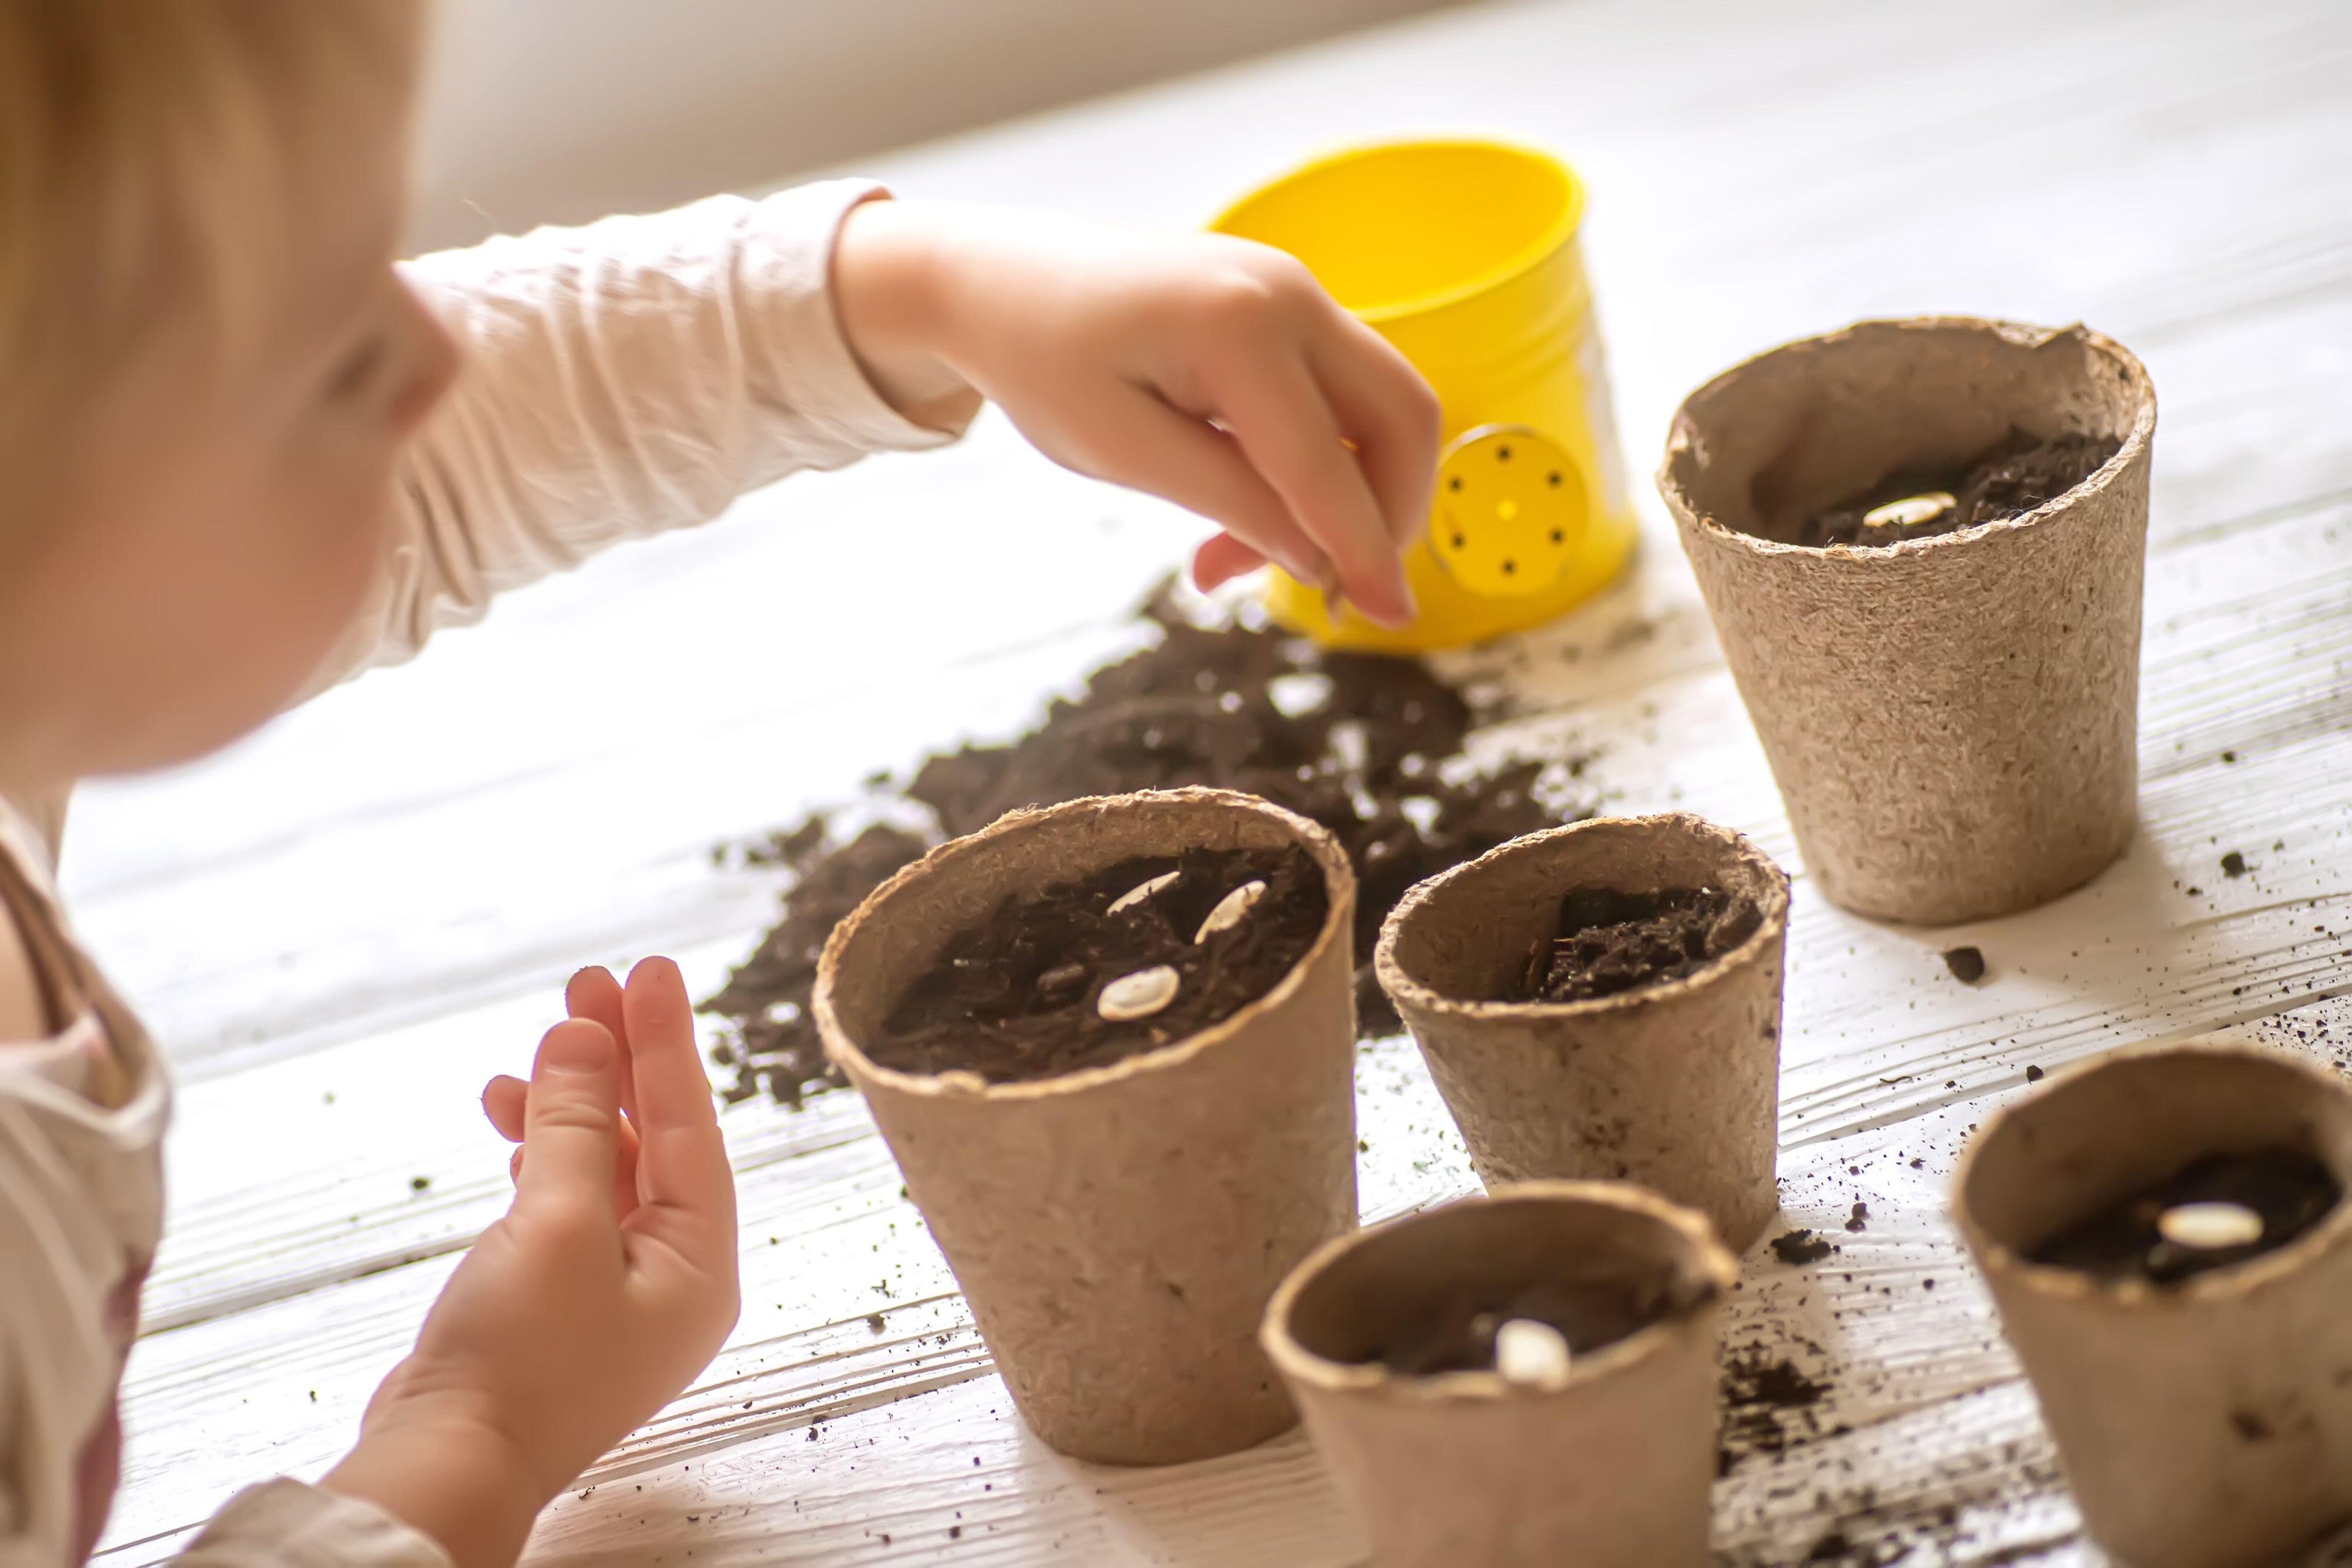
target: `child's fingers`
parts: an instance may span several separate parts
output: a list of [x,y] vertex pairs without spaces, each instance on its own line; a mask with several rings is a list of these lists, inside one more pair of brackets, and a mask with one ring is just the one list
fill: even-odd
[[565,994],[567,1011],[571,1017],[590,1019],[604,1027],[618,1045],[621,1059],[620,1076],[623,1108],[634,1116],[635,1107],[634,1076],[630,1065],[630,1043],[624,1013],[622,986],[609,970],[601,966],[590,966],[576,972],[567,984]]
[[509,1142],[520,1143],[524,1138],[529,1085],[526,1081],[500,1073],[488,1082],[482,1094],[483,1110],[495,1131]]
[[1286,506],[1252,465],[1231,436],[1140,388],[1116,394],[1101,414],[1106,428],[1087,469],[1097,476],[1153,492],[1221,525],[1233,536],[1308,584],[1321,584],[1330,570],[1321,552],[1297,523]]
[[[568,1016],[598,1023],[613,1037],[621,1052],[620,1075],[624,1110],[633,1107],[634,1087],[628,1068],[625,1030],[619,983],[603,967],[590,967],[576,973],[565,988]],[[482,1098],[483,1110],[496,1131],[509,1142],[524,1140],[528,1083],[509,1074],[499,1074],[487,1083]]]
[[[625,1219],[635,1210],[640,1201],[637,1182],[640,1140],[634,1127],[625,1117],[617,1122],[613,1199],[616,1218]],[[527,1148],[519,1146],[510,1153],[509,1178],[519,1185]]]
[[1220,533],[1206,540],[1195,550],[1192,565],[1192,578],[1197,588],[1205,592],[1267,564],[1265,554],[1228,533]]
[[529,1091],[524,1146],[527,1155],[518,1176],[518,1209],[561,1200],[574,1201],[583,1194],[604,1195],[611,1191],[617,1155],[620,1052],[604,1027],[585,1019],[568,1019],[551,1030],[541,1041]]
[[641,962],[631,974],[624,997],[637,1082],[638,1127],[644,1142],[639,1157],[639,1188],[646,1202],[698,1217],[708,1227],[700,1239],[734,1248],[733,1185],[709,1088],[693,1031],[690,1002],[676,964],[656,956]]
[[1259,355],[1218,392],[1224,422],[1250,461],[1336,568],[1349,597],[1368,616],[1393,625],[1409,621],[1414,612],[1394,537],[1324,394],[1302,361],[1285,355]]
[[1328,334],[1309,342],[1307,362],[1346,434],[1356,446],[1359,463],[1398,547],[1409,544],[1427,524],[1439,449],[1443,416],[1435,394],[1411,363],[1379,334],[1334,307]]

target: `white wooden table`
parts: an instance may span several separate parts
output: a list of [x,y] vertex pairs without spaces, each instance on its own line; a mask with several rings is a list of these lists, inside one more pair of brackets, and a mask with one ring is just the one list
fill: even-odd
[[[1649,469],[1679,395],[1751,350],[1864,315],[1944,309],[2093,323],[2144,356],[2162,395],[2146,621],[2141,834],[2093,887],[2032,915],[1932,935],[1847,918],[1799,880],[1790,956],[1781,1164],[1789,1223],[1828,1226],[1845,1250],[1817,1269],[1750,1259],[1733,1336],[1810,1341],[1800,1364],[1834,1385],[1780,1456],[1744,1461],[1717,1488],[1717,1542],[1738,1563],[1799,1562],[1831,1528],[1911,1542],[1910,1562],[2091,1563],[2033,1406],[1942,1212],[1953,1155],[1970,1126],[2025,1081],[2126,1041],[2229,1027],[2344,1068],[2352,1045],[2352,7],[2278,0],[1935,6],[1599,3],[1465,8],[1398,29],[880,162],[901,189],[1187,224],[1302,153],[1349,139],[1437,128],[1494,129],[1559,148],[1590,179],[1589,246],[1633,470]],[[959,450],[788,483],[708,529],[613,555],[179,776],[87,791],[70,837],[67,876],[89,935],[167,1040],[184,1077],[168,1240],[129,1378],[130,1469],[103,1563],[153,1563],[241,1483],[327,1466],[465,1245],[506,1201],[505,1155],[473,1104],[483,1078],[523,1064],[570,967],[670,950],[706,985],[749,948],[772,902],[765,873],[716,870],[708,852],[961,735],[1003,733],[1133,635],[1121,612],[1199,529],[1166,508],[1058,474],[991,418]],[[1024,1434],[856,1098],[727,1113],[742,1197],[746,1312],[704,1381],[549,1511],[536,1563],[1349,1563],[1362,1549],[1302,1437],[1175,1470],[1123,1473],[1063,1461]],[[1479,737],[1495,748],[1597,751],[1586,773],[1608,810],[1696,809],[1796,861],[1778,800],[1661,512],[1647,495],[1648,547],[1630,580],[1553,632],[1456,664],[1507,681],[1522,716]],[[1408,1042],[1387,1041],[1362,1059],[1367,1218],[1474,1189],[1461,1147]],[[1990,982],[1960,988],[1937,956],[1958,941],[1987,953]],[[665,713],[655,745],[614,715]]]

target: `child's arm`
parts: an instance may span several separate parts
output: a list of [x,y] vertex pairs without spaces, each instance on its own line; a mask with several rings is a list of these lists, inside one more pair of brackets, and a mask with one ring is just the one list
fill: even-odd
[[322,680],[412,654],[436,628],[478,618],[496,593],[572,566],[607,544],[711,518],[741,493],[801,469],[839,467],[871,451],[917,449],[952,441],[986,394],[1052,457],[1077,470],[1164,495],[1229,530],[1202,549],[1195,572],[1212,584],[1272,558],[1391,618],[1406,606],[1398,553],[1425,516],[1438,431],[1435,400],[1401,355],[1336,306],[1295,261],[1263,246],[1215,235],[1132,234],[1034,214],[881,200],[871,183],[842,181],[801,187],[757,203],[724,196],[665,214],[549,230],[423,258],[406,270],[460,342],[466,366],[404,462],[397,536],[376,590]]
[[952,441],[961,427],[921,427],[895,412],[868,384],[838,327],[829,269],[843,214],[878,191],[869,182],[836,181],[802,187],[760,202],[720,196],[657,215],[613,217],[575,229],[546,228],[416,260],[403,268],[457,341],[463,360],[455,386],[403,456],[394,542],[375,589],[321,680],[412,656],[437,628],[478,620],[497,594],[576,565],[607,545],[711,519],[744,492],[803,469],[840,467],[872,451],[930,448]]

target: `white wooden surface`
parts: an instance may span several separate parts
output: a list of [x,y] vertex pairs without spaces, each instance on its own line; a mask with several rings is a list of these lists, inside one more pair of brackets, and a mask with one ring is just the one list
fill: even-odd
[[[1649,467],[1680,393],[1739,356],[1862,315],[1935,309],[2092,322],[2142,353],[2161,393],[2142,702],[2144,831],[2093,887],[2032,915],[1931,935],[1850,919],[1799,882],[1789,969],[1782,1170],[1789,1222],[1825,1225],[1866,1200],[1873,1221],[1819,1269],[1750,1259],[1734,1335],[1802,1336],[1804,1365],[1834,1384],[1781,1457],[1746,1460],[1717,1488],[1717,1543],[1738,1563],[1798,1562],[1836,1518],[1874,1505],[1856,1539],[1909,1522],[1912,1563],[2091,1564],[2032,1402],[1943,1215],[1945,1183],[1966,1131],[2038,1065],[2052,1071],[2123,1041],[2230,1027],[2347,1070],[2352,1061],[2352,9],[2276,0],[1932,7],[1603,2],[1476,9],[878,162],[901,189],[1187,224],[1301,153],[1349,139],[1429,128],[1492,128],[1560,148],[1593,187],[1587,242],[1634,470]],[[767,919],[772,885],[707,853],[961,734],[1004,732],[1130,636],[1120,612],[1199,529],[1164,507],[1059,475],[992,418],[959,450],[787,483],[712,528],[611,556],[181,775],[88,791],[69,838],[67,877],[89,936],[166,1038],[184,1074],[169,1239],[129,1378],[130,1469],[103,1563],[152,1563],[241,1483],[325,1468],[460,1250],[505,1201],[504,1154],[472,1103],[483,1077],[523,1063],[570,967],[666,949],[713,981]],[[1362,1549],[1302,1438],[1164,1472],[1097,1469],[1049,1455],[1020,1426],[859,1103],[841,1093],[795,1113],[749,1103],[726,1116],[741,1186],[747,1307],[739,1334],[699,1385],[549,1511],[537,1563],[1350,1563]],[[1585,777],[1612,810],[1683,804],[1753,834],[1795,865],[1782,813],[1672,538],[1648,497],[1649,546],[1628,581],[1552,632],[1457,662],[1509,691],[1516,713],[1480,746],[1598,753]],[[1370,1048],[1361,1071],[1368,1218],[1472,1189],[1461,1147],[1408,1042]],[[1961,940],[1984,948],[1990,981],[1962,988],[1936,956]],[[657,743],[613,718],[663,714]]]

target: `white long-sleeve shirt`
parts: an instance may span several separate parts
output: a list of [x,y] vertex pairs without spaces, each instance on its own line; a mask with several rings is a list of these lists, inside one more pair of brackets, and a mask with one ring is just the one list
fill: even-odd
[[[805,186],[758,202],[719,197],[667,214],[531,234],[421,259],[407,270],[466,350],[459,380],[404,459],[397,528],[366,604],[315,685],[413,655],[436,629],[478,618],[497,593],[572,566],[608,544],[712,518],[742,492],[803,469],[839,467],[872,451],[938,446],[959,434],[910,424],[867,384],[839,327],[830,286],[832,249],[843,214],[879,187],[845,180]],[[116,1385],[136,1321],[136,1294],[163,1228],[160,1142],[169,1118],[170,1091],[159,1051],[74,940],[52,883],[53,802],[0,802],[0,912],[21,934],[51,1018],[46,1039],[0,1044],[0,1568],[58,1568],[87,1553],[114,1486]],[[448,1568],[438,1544],[364,1502],[281,1478],[239,1493],[177,1561],[187,1568]]]

